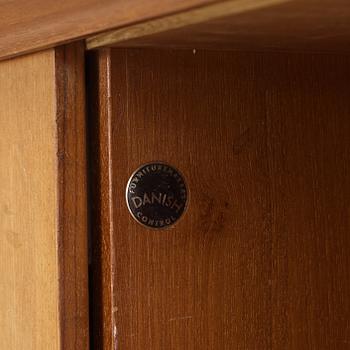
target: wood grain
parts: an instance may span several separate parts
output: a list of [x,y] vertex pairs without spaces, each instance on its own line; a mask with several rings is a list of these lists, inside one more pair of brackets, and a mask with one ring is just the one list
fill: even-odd
[[0,349],[88,349],[87,269],[87,249],[85,160],[83,54],[83,49],[81,45],[51,50],[0,63],[0,157],[1,161],[0,180]]
[[[349,180],[350,150],[349,91],[347,87],[350,76],[348,56],[303,54],[263,54],[182,50],[118,49],[101,53],[101,59],[106,63],[100,72],[98,104],[103,108],[99,123],[109,125],[108,138],[99,149],[104,164],[100,177],[109,179],[99,190],[107,203],[110,217],[94,232],[107,242],[111,269],[107,282],[112,281],[112,304],[109,312],[112,322],[108,337],[113,339],[113,345],[126,349],[347,349],[349,344],[350,294]],[[160,159],[174,165],[185,175],[190,192],[189,210],[177,225],[169,230],[155,231],[144,228],[132,219],[125,204],[124,193],[128,177],[140,164]]]
[[56,137],[55,108],[54,51],[45,52],[6,62],[0,63],[0,121],[1,125],[0,150],[1,167],[0,172],[1,193],[0,197],[1,205],[0,266],[1,294],[0,319],[1,324],[0,349],[60,349],[58,310],[57,218],[56,214],[58,197],[57,184],[56,146],[54,141]]
[[290,0],[234,0],[232,1],[227,1],[202,7],[156,19],[144,22],[123,28],[114,30],[91,37],[86,40],[88,49],[98,48],[104,46],[112,46],[119,43],[151,36],[161,33],[171,31],[176,29],[199,24],[219,18],[236,15],[250,11],[271,6],[289,1]]
[[56,106],[58,186],[58,256],[60,301],[59,306],[61,349],[69,349],[80,350],[89,348],[88,268],[87,219],[87,170],[86,166],[85,93],[85,69],[84,60],[85,50],[83,42],[79,42],[56,48],[55,55]]
[[326,51],[349,52],[350,36],[350,3],[346,0],[315,0],[265,1],[246,1],[242,0],[221,3],[154,20],[144,21],[138,24],[124,27],[105,33],[100,34],[87,39],[87,47],[92,48],[104,46],[133,47],[158,47],[204,49],[246,50],[255,51],[259,50],[280,51]]
[[111,313],[112,307],[111,246],[111,226],[110,188],[112,179],[109,171],[110,161],[108,152],[111,132],[109,100],[109,93],[107,89],[110,64],[108,48],[97,52],[90,52],[87,61],[88,120],[89,150],[89,172],[91,216],[91,251],[90,296],[91,303],[90,314],[92,332],[91,333],[91,343],[93,349],[116,349],[112,326],[112,317]]
[[103,31],[124,26],[160,16],[215,2],[214,0],[146,0],[131,0],[127,1],[121,0],[63,0],[59,1],[51,0],[37,0],[33,1],[18,0],[1,2],[0,7],[1,18],[0,23],[0,58],[4,58],[50,47]]
[[116,45],[129,47],[154,46],[221,49],[278,50],[348,51],[350,36],[350,6],[348,0],[185,0],[150,0],[146,1],[138,0],[125,1],[121,0],[78,0],[46,1],[40,0],[32,1],[19,0],[3,2],[0,6],[1,19],[0,24],[0,60],[18,55],[43,49],[86,37],[89,48]]

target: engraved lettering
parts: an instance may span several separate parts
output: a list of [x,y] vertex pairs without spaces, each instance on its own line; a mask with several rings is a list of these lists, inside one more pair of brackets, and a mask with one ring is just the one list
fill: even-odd
[[144,193],[143,200],[143,205],[147,204],[151,204],[152,203],[148,195],[146,194],[148,193]]
[[174,203],[173,201],[171,208],[173,209],[174,207],[177,213],[182,209],[182,204],[178,203],[176,199],[175,198]]
[[166,208],[167,207],[170,207],[172,205],[173,197],[168,197],[165,203]]
[[155,194],[157,193],[153,192],[151,194],[151,199],[152,203],[157,203],[161,204],[162,198],[162,193]]
[[143,202],[142,198],[137,196],[133,197],[131,199],[135,207],[136,208],[140,208],[142,206]]
[[145,226],[151,227],[159,229],[174,224],[181,216],[185,210],[187,199],[187,188],[181,175],[176,169],[169,165],[162,163],[155,162],[142,166],[136,170],[129,180],[126,192],[126,197],[129,210],[135,219],[137,221]]
[[147,223],[149,224],[147,225],[153,226],[154,224],[154,220],[153,219],[149,219]]

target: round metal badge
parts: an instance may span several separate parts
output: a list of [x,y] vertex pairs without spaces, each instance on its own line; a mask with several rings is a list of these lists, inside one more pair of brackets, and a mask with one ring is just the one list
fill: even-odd
[[131,176],[128,182],[126,190],[126,199],[128,208],[135,220],[141,224],[150,228],[159,229],[169,227],[179,220],[186,208],[188,195],[187,188],[183,177],[179,171],[173,167],[165,163],[159,162],[144,164],[136,170]]

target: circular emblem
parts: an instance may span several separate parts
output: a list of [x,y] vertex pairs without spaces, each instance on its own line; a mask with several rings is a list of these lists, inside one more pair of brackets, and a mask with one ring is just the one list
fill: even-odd
[[173,225],[181,216],[186,208],[187,200],[187,188],[183,177],[177,169],[167,164],[159,162],[144,164],[136,170],[131,176],[128,182],[126,190],[126,199],[129,210],[136,221],[148,227],[158,229],[167,227]]

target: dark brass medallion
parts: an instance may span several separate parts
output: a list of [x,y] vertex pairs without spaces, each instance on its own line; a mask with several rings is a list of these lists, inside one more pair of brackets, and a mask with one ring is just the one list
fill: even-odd
[[188,193],[184,179],[177,169],[165,163],[159,162],[144,164],[136,170],[129,179],[126,190],[126,199],[129,210],[132,215],[137,222],[148,227],[157,229],[169,227],[179,220],[184,212],[187,203]]

